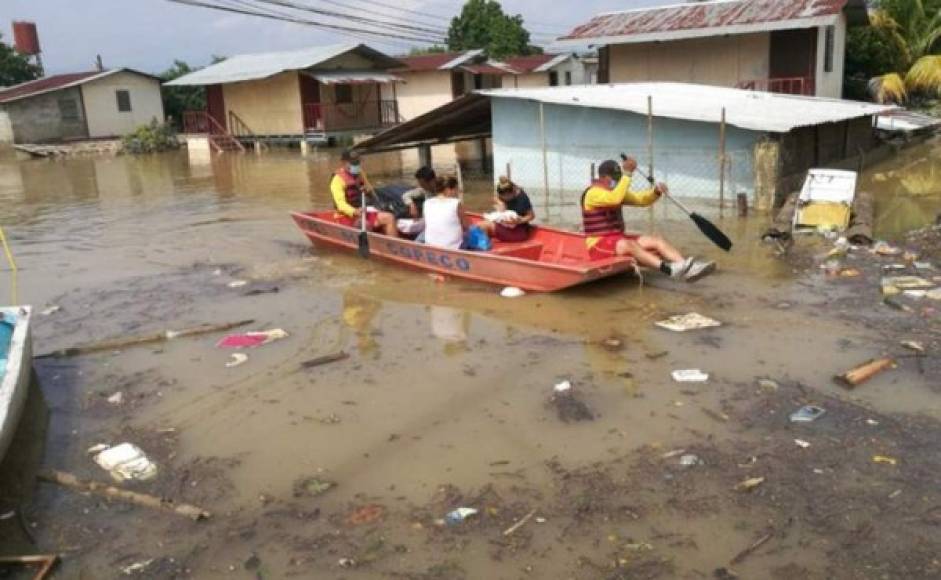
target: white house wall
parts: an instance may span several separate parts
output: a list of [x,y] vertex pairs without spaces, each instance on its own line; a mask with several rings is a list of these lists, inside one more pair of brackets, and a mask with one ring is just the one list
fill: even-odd
[[[159,122],[164,122],[164,111],[161,96],[160,83],[155,79],[127,72],[119,72],[85,84],[81,88],[87,119],[89,138],[120,136],[132,132],[135,128],[150,123],[154,118]],[[130,92],[131,112],[118,112],[116,91],[125,90]]]
[[[552,204],[570,205],[576,209],[580,195],[589,184],[592,163],[598,164],[605,159],[617,159],[621,151],[635,156],[645,169],[649,161],[647,153],[647,120],[645,116],[627,112],[545,104],[545,116],[548,169],[549,199]],[[655,143],[655,177],[671,185],[677,196],[718,199],[719,179],[718,159],[719,129],[716,124],[656,118],[654,123]],[[493,165],[501,174],[509,163],[513,179],[528,191],[539,204],[545,203],[544,169],[540,127],[539,103],[520,100],[493,98]],[[762,133],[727,127],[727,150],[734,163],[725,189],[729,199],[736,193],[750,193],[754,191],[753,149]]]
[[610,79],[612,83],[655,81],[687,82],[717,86],[732,87],[743,81],[768,78],[770,61],[770,33],[751,34],[702,38],[656,43],[623,44],[610,46]]
[[833,72],[825,72],[825,64],[826,26],[818,27],[816,78],[816,95],[821,97],[842,98],[847,34],[848,26],[846,15],[842,13],[835,27],[833,66]]
[[[451,71],[428,71],[430,72],[406,73],[395,73],[405,81],[396,84],[394,94],[398,101],[399,113],[405,121],[410,120],[441,106],[446,104],[452,100]],[[383,86],[383,99],[392,100],[393,96],[392,84]]]

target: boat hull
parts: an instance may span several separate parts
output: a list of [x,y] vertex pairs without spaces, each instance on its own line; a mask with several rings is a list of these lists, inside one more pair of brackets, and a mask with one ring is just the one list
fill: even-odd
[[17,429],[28,394],[32,370],[31,311],[30,306],[0,308],[0,312],[13,313],[17,318],[10,344],[6,369],[0,380],[0,462],[5,457]]
[[[593,261],[588,256],[583,235],[549,228],[536,227],[529,241],[511,244],[496,243],[493,252],[479,252],[442,249],[400,238],[393,238],[375,233],[368,233],[370,256],[389,262],[438,274],[502,286],[513,286],[535,292],[553,292],[634,270],[634,261],[628,257]],[[351,250],[358,249],[358,230],[335,221],[331,212],[293,213],[292,217],[311,242]],[[481,217],[475,214],[471,218],[478,222]]]

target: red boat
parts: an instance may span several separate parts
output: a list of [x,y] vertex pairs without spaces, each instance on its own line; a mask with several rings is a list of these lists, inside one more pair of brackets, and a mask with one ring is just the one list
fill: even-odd
[[[587,251],[584,235],[542,226],[533,227],[533,232],[528,241],[517,243],[494,242],[492,250],[487,252],[454,250],[433,247],[401,238],[393,238],[377,233],[368,233],[370,255],[387,261],[444,275],[497,285],[518,287],[529,291],[552,292],[634,270],[634,259],[625,257],[592,260]],[[312,241],[352,250],[358,249],[358,230],[338,222],[335,211],[292,213],[293,218],[302,231]],[[475,223],[484,219],[478,214],[468,214]]]

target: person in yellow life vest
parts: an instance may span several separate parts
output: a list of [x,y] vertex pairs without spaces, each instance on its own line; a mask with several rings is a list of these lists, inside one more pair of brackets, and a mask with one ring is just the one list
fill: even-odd
[[599,168],[599,177],[584,193],[581,200],[584,230],[588,237],[586,241],[590,257],[597,260],[619,256],[631,256],[642,266],[657,269],[669,276],[693,282],[712,273],[717,268],[715,263],[685,257],[674,247],[658,236],[626,233],[622,209],[624,205],[645,207],[653,204],[669,191],[665,184],[661,183],[650,189],[636,192],[630,190],[632,176],[637,167],[636,161],[629,157],[620,165],[612,160],[604,161]]
[[370,212],[362,207],[364,194],[367,202],[371,201],[376,202],[372,187],[362,168],[361,162],[358,154],[349,150],[345,150],[341,157],[343,164],[336,172],[331,180],[330,187],[334,205],[339,217],[338,221],[349,226],[359,228],[364,212],[366,216],[366,229],[372,231],[383,231],[387,236],[398,237],[395,215],[384,211]]

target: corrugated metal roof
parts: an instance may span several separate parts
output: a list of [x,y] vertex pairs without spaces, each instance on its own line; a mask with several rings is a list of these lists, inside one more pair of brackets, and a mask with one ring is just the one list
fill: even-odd
[[493,98],[529,100],[551,104],[626,111],[647,115],[648,95],[653,97],[654,116],[713,123],[721,122],[721,110],[725,107],[727,123],[743,129],[766,132],[785,133],[799,127],[816,125],[875,115],[893,110],[897,107],[852,101],[776,94],[710,86],[676,83],[639,83],[635,84],[600,85],[488,90],[480,93]]
[[583,46],[589,41],[593,44],[618,44],[668,40],[819,26],[835,23],[840,14],[846,9],[852,23],[862,23],[868,21],[864,0],[716,0],[709,2],[697,2],[600,14],[557,40],[553,47]]
[[194,86],[221,84],[254,80],[267,78],[285,71],[309,69],[349,52],[357,52],[377,62],[381,68],[393,68],[401,63],[390,57],[361,44],[345,43],[341,44],[308,48],[292,51],[238,55],[166,83],[169,86]]
[[545,72],[569,57],[567,54],[560,55],[550,54],[539,54],[539,55],[508,57],[502,61],[522,74],[536,72]]
[[335,71],[331,72],[315,72],[310,74],[323,84],[352,84],[375,83],[386,83],[401,82],[402,79],[394,75],[382,72],[368,71]]
[[127,72],[161,81],[158,77],[130,69],[121,68],[102,71],[94,71],[54,75],[4,88],[0,88],[0,103],[10,102],[76,86],[115,74],[121,72]]

